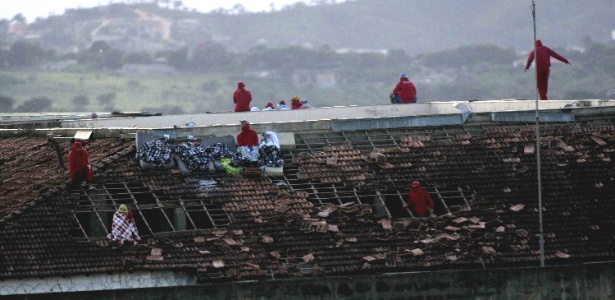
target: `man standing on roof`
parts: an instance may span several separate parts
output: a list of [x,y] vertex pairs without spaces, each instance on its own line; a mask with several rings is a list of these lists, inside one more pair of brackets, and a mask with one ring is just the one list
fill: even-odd
[[235,112],[240,112],[249,111],[251,110],[250,105],[252,98],[251,94],[249,90],[245,89],[245,84],[241,81],[237,83],[238,87],[236,91],[234,92],[233,96],[233,100],[235,104]]
[[[567,59],[557,53],[548,47],[544,46],[543,45],[540,39],[538,39],[535,44],[536,46],[535,53],[536,51],[536,70],[537,88],[540,96],[540,100],[548,100],[547,94],[548,88],[548,83],[550,72],[550,67],[551,65],[550,58],[553,57],[556,59],[569,65],[570,63]],[[529,55],[525,67],[525,71],[527,71],[532,63],[535,55],[533,50]]]
[[81,142],[78,141],[73,144],[73,149],[68,153],[69,167],[69,173],[72,185],[76,185],[80,184],[85,181],[87,184],[92,183],[93,178],[92,170],[89,162],[88,153],[83,147]]
[[431,217],[435,216],[433,212],[434,203],[432,199],[428,192],[423,189],[418,181],[413,181],[409,193],[409,197],[407,201],[402,207],[408,207],[412,210],[413,214],[417,217],[424,217],[431,216]]
[[400,76],[400,80],[390,95],[390,99],[392,104],[403,103],[416,103],[417,99],[416,94],[417,93],[416,88],[413,82],[409,80],[406,74],[402,73]]
[[136,225],[134,221],[134,216],[132,212],[128,210],[126,205],[122,204],[114,214],[112,222],[112,229],[111,233],[107,236],[108,240],[117,241],[118,246],[122,246],[126,241],[130,241],[136,244],[141,240],[138,233]]

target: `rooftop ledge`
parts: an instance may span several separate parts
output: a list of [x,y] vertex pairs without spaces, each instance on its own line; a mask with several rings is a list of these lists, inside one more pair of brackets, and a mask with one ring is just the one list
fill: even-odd
[[[586,99],[582,100],[550,100],[546,101],[503,99],[501,100],[467,101],[448,101],[412,104],[391,104],[367,106],[340,106],[281,111],[272,111],[189,114],[180,115],[109,117],[102,112],[97,119],[83,118],[85,114],[74,113],[72,120],[69,114],[44,114],[32,115],[32,123],[43,118],[50,120],[55,116],[62,116],[54,120],[59,123],[59,128],[44,131],[71,132],[77,129],[91,129],[101,132],[93,136],[108,136],[139,131],[175,130],[180,137],[182,132],[194,132],[201,135],[217,135],[236,134],[239,130],[239,121],[243,119],[249,120],[256,131],[273,130],[291,132],[316,130],[335,131],[411,127],[458,125],[464,124],[474,116],[476,120],[495,122],[534,122],[537,105],[540,112],[541,122],[573,122],[575,115],[612,114],[615,110],[615,100]],[[1,120],[8,116],[0,115]]]

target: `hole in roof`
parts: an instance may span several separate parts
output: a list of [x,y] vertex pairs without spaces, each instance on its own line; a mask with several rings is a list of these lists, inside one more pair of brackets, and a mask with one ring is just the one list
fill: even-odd
[[229,216],[224,210],[222,204],[227,195],[218,193],[219,188],[214,180],[196,180],[187,184],[196,184],[199,191],[206,194],[205,198],[191,199],[185,199],[185,197],[194,197],[194,194],[163,194],[159,197],[141,183],[123,183],[101,184],[95,192],[84,193],[79,196],[79,207],[75,214],[76,225],[71,232],[75,238],[96,239],[104,238],[111,229],[113,215],[121,204],[126,204],[135,216],[135,222],[141,238],[154,233],[169,232],[186,230],[214,228],[218,226],[227,226],[229,222]]

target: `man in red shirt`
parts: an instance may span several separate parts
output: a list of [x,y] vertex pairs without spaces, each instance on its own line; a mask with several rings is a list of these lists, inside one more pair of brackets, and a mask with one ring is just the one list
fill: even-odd
[[434,203],[431,197],[428,192],[422,189],[420,183],[417,181],[413,181],[409,193],[409,197],[407,201],[403,206],[408,207],[412,210],[413,214],[417,217],[422,217],[433,216]]
[[236,91],[234,92],[233,96],[233,100],[236,105],[235,106],[235,112],[240,112],[249,111],[251,110],[250,105],[252,98],[251,94],[249,90],[245,89],[245,84],[242,82],[238,82],[238,87]]
[[416,96],[417,91],[415,85],[410,81],[405,73],[400,74],[400,80],[390,95],[391,103],[416,103],[417,99]]
[[[543,45],[539,38],[536,42],[536,65],[537,85],[538,93],[539,91],[540,100],[548,100],[547,93],[548,87],[548,83],[550,72],[550,68],[551,64],[550,59],[552,57],[558,60],[567,64],[571,64],[568,60],[551,49]],[[525,67],[525,71],[527,71],[532,63],[534,59],[534,50],[529,55]]]

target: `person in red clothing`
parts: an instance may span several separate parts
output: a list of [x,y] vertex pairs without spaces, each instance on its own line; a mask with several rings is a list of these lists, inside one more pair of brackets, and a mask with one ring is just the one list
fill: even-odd
[[89,163],[88,152],[83,148],[82,143],[77,141],[73,145],[73,149],[68,153],[69,167],[69,173],[72,184],[79,184],[83,182],[91,183],[92,180],[89,178],[88,173],[91,172],[91,167]]
[[245,84],[242,82],[238,82],[238,87],[236,91],[234,92],[233,96],[233,100],[235,104],[235,112],[240,112],[249,111],[251,110],[250,105],[252,98],[251,94],[249,90],[245,89]]
[[258,146],[259,142],[258,136],[256,132],[250,128],[249,122],[246,120],[242,120],[241,122],[240,120],[241,126],[241,130],[242,130],[237,136],[237,146],[240,147],[246,146],[251,148],[255,146]]
[[434,216],[433,211],[434,203],[431,197],[428,192],[422,189],[420,183],[417,181],[412,181],[411,188],[409,193],[409,197],[407,201],[403,206],[408,207],[412,210],[413,214],[417,217],[421,217]]
[[[536,53],[536,65],[537,87],[539,94],[540,100],[548,100],[547,92],[548,90],[548,83],[550,72],[550,68],[551,64],[550,59],[552,57],[556,59],[569,65],[570,63],[568,60],[551,49],[549,47],[543,46],[542,42],[539,38],[535,43],[536,47],[535,51]],[[533,50],[529,55],[525,67],[525,71],[527,71],[532,63],[535,57],[535,54]]]
[[291,109],[298,109],[302,108],[302,103],[300,101],[300,97],[296,96],[294,96],[291,101]]
[[406,74],[402,73],[400,76],[400,80],[390,95],[390,99],[392,104],[401,103],[416,103],[417,99],[416,94],[417,93],[416,88],[413,82],[409,80]]

